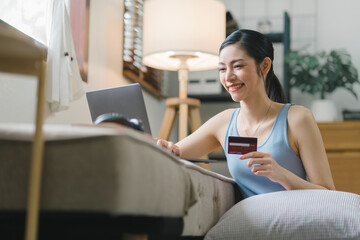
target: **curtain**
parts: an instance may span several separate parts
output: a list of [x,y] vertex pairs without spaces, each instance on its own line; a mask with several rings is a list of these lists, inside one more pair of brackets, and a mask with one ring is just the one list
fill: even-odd
[[75,50],[72,38],[70,23],[69,5],[66,0],[50,0],[49,8],[49,12],[51,15],[51,21],[49,22],[48,41],[47,73],[47,78],[46,97],[52,111],[59,111],[67,109],[70,105],[70,102],[79,98],[84,94],[84,89],[79,70],[76,58]]
[[47,69],[46,98],[52,112],[53,111],[58,111],[67,109],[71,102],[81,97],[84,93],[84,89],[77,63],[72,36],[70,24],[69,0],[0,0],[0,18],[37,40],[45,44],[48,48]]

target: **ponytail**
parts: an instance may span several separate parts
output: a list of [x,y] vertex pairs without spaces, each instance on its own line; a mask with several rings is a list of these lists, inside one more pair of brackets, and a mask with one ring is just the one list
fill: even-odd
[[273,64],[271,64],[271,66],[266,78],[265,82],[265,86],[266,92],[268,96],[272,101],[280,103],[286,103],[288,102],[285,94],[279,80],[275,74],[273,70]]

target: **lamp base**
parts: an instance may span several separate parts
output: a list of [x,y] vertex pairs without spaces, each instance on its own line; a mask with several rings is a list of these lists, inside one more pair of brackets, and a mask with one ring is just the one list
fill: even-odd
[[[160,131],[159,138],[162,139],[168,140],[175,120],[176,114],[179,113],[179,117],[181,122],[181,119],[185,119],[187,125],[187,119],[189,119],[190,126],[190,130],[193,132],[194,131],[201,126],[201,119],[199,109],[200,104],[200,100],[192,98],[187,98],[183,99],[179,98],[168,98],[166,101],[167,108],[164,117],[162,127]],[[183,139],[188,135],[187,128],[181,128],[181,125],[179,125],[179,140]],[[181,107],[185,108],[185,111],[181,111]]]
[[[187,128],[188,120],[189,118],[190,128],[191,132],[193,132],[201,126],[201,119],[199,109],[200,104],[200,100],[192,98],[187,98],[183,99],[179,98],[168,98],[166,101],[167,108],[164,117],[161,130],[158,138],[168,140],[175,120],[176,114],[179,113],[179,140],[184,138],[188,135]],[[198,163],[198,165],[206,169],[210,170],[210,167],[208,163]],[[201,159],[208,159],[207,155],[201,157]],[[186,125],[186,127],[183,126]]]

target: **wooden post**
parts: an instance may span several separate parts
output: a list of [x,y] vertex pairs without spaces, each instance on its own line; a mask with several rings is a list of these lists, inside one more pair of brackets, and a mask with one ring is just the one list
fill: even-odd
[[[180,129],[180,122],[179,125],[179,140],[180,140],[186,137],[188,133],[187,128],[188,123],[190,123],[190,128],[192,132],[201,126],[201,119],[199,110],[200,102],[198,99],[190,98],[181,99],[179,98],[168,98],[166,101],[167,108],[164,115],[162,127],[160,131],[159,138],[162,139],[168,140],[175,120],[176,114],[179,113],[179,118],[183,119],[181,124],[186,125],[186,132],[184,127]],[[181,107],[187,108],[181,112]]]
[[39,70],[38,95],[37,107],[36,124],[35,135],[32,147],[30,170],[29,192],[28,199],[26,226],[26,240],[37,240],[38,221],[39,209],[40,204],[41,184],[42,173],[43,159],[43,147],[44,145],[42,128],[44,119],[45,88],[46,68],[46,63],[42,61]]

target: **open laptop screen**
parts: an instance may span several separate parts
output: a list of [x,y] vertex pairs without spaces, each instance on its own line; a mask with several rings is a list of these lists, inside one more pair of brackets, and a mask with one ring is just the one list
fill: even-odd
[[135,83],[127,85],[118,87],[99,90],[91,91],[87,92],[86,95],[89,107],[92,120],[94,122],[99,115],[106,113],[119,113],[123,115],[128,118],[136,118],[140,119],[143,123],[145,132],[151,135],[151,132],[147,114],[141,87],[139,83]]

